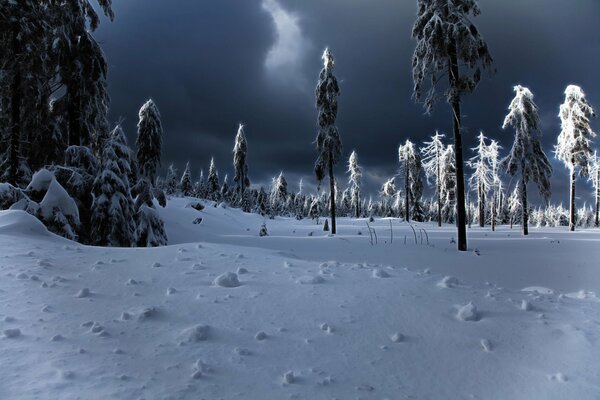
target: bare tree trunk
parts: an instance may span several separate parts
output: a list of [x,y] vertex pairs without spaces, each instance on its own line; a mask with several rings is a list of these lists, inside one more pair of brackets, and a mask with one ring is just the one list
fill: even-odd
[[409,175],[408,164],[408,160],[404,160],[405,166],[405,221],[408,222],[410,221],[409,211],[410,207],[409,200]]
[[[575,171],[574,167],[571,167],[570,174],[570,203],[569,230],[574,232],[575,228]],[[571,165],[573,165],[573,161],[572,163]]]
[[479,221],[479,226],[483,228],[485,224],[485,201],[484,184],[480,182],[478,185],[478,205],[479,217],[478,215]]
[[336,235],[336,217],[335,194],[335,183],[333,169],[333,164],[331,155],[330,151],[329,158],[329,163],[328,163],[330,187],[330,206],[331,222],[332,220],[331,227],[331,233]]
[[[467,251],[466,222],[465,199],[464,176],[464,168],[461,129],[461,119],[460,98],[456,94],[452,96],[451,104],[453,115],[453,130],[455,149],[456,177],[456,197],[458,238],[457,245],[459,251]],[[451,90],[457,90],[459,79],[459,72],[456,43],[451,39],[450,47],[449,84]]]
[[523,235],[528,235],[528,214],[527,195],[527,191],[526,186],[525,179],[521,179],[521,186],[520,191],[522,207],[522,225]]
[[[442,227],[441,200],[441,195],[440,174],[440,156],[441,155],[437,154],[437,176],[436,180],[437,192],[438,214],[438,227]],[[438,152],[439,154],[439,149]]]
[[495,231],[496,223],[497,204],[496,197],[495,188],[494,191],[492,199],[491,221],[492,232],[493,231]]
[[597,172],[597,173],[595,185],[596,189],[595,194],[595,221],[594,223],[597,228],[600,224],[599,217],[599,212],[600,206],[599,201],[600,189],[599,185],[600,181],[600,171]]

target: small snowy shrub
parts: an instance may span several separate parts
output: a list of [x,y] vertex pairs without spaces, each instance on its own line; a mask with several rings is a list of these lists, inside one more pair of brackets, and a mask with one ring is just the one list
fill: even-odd
[[268,236],[268,232],[267,230],[266,223],[263,222],[260,228],[259,235],[259,236],[264,237],[264,236]]

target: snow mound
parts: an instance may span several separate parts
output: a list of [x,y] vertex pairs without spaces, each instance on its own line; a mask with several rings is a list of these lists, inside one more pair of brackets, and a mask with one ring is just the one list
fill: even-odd
[[442,280],[437,283],[437,286],[443,288],[451,288],[455,287],[460,284],[459,283],[458,279],[454,277],[450,276],[445,276]]
[[484,351],[488,352],[492,351],[492,345],[489,339],[482,339],[480,342],[481,345]]
[[262,341],[266,339],[267,338],[267,334],[263,331],[258,331],[260,332],[256,333],[255,338],[258,341]]
[[209,336],[210,327],[207,325],[199,324],[192,327],[184,329],[179,336],[180,341],[178,342],[181,344],[190,344],[199,342],[207,340]]
[[33,236],[53,236],[38,219],[24,211],[18,210],[8,210],[6,211],[0,211],[0,234],[22,235]]
[[229,288],[239,287],[241,284],[238,279],[238,274],[230,272],[226,272],[214,278],[213,285],[217,286]]
[[386,271],[379,268],[375,268],[372,273],[372,277],[375,278],[388,278],[391,276]]
[[62,211],[64,215],[73,217],[75,221],[79,222],[79,211],[75,202],[61,185],[53,178],[44,197],[40,203],[40,214],[45,219],[51,218],[54,213],[54,209],[58,209]]
[[525,311],[529,311],[533,310],[533,306],[532,305],[529,301],[523,299],[520,306],[521,310]]
[[391,341],[395,343],[399,343],[403,341],[404,341],[404,335],[398,332],[397,332],[390,336]]
[[299,278],[298,278],[296,282],[300,284],[320,284],[325,283],[325,279],[321,276],[303,276]]
[[287,371],[283,376],[283,382],[286,384],[293,384],[295,381],[295,377],[293,371]]
[[27,187],[26,191],[43,192],[47,191],[51,183],[54,179],[54,174],[47,169],[43,168],[36,172],[32,177],[31,181]]
[[521,291],[526,292],[532,292],[540,294],[544,294],[549,295],[554,294],[554,290],[545,287],[537,286],[532,286],[521,289]]
[[10,328],[12,329],[7,329],[3,331],[3,333],[4,337],[9,338],[15,338],[21,336],[21,332],[19,329],[15,328]]
[[458,320],[465,321],[477,321],[479,320],[479,316],[478,311],[475,305],[471,302],[469,302],[469,303],[459,308],[456,316]]

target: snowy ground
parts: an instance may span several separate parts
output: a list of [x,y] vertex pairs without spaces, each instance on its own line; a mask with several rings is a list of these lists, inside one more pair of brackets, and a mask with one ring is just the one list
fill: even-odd
[[[599,399],[600,393],[600,302],[594,293],[600,293],[600,232],[593,230],[570,233],[557,229],[534,230],[530,238],[522,239],[517,229],[470,229],[470,252],[457,253],[451,240],[454,228],[415,224],[417,243],[409,225],[393,220],[393,240],[390,244],[389,219],[373,222],[379,243],[372,246],[365,220],[341,219],[337,237],[328,237],[313,222],[288,219],[267,220],[268,237],[257,237],[262,218],[235,210],[210,207],[201,212],[185,206],[193,200],[174,199],[162,213],[172,246],[155,249],[107,249],[81,246],[47,233],[34,217],[15,211],[0,212],[0,363],[0,398],[5,399],[286,399]],[[191,222],[201,216],[202,224]]]

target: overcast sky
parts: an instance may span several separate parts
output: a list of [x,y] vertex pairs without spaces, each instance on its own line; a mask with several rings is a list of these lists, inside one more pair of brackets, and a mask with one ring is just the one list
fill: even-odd
[[[451,120],[447,104],[441,102],[430,117],[412,99],[411,57],[415,45],[410,33],[416,13],[416,1],[412,0],[115,0],[115,22],[104,20],[96,34],[109,60],[110,119],[113,123],[122,118],[130,140],[134,139],[138,108],[149,98],[154,99],[161,112],[164,129],[163,165],[173,163],[181,170],[189,159],[195,178],[202,167],[206,171],[213,155],[221,175],[232,174],[232,146],[239,122],[246,124],[250,180],[255,184],[269,183],[270,177],[283,170],[293,191],[300,176],[306,185],[314,185],[313,166],[316,154],[313,144],[317,114],[314,104],[314,90],[321,64],[320,56],[327,45],[336,59],[335,73],[341,85],[338,124],[344,145],[344,159],[355,149],[366,174],[365,183],[372,192],[397,171],[397,146],[408,138],[419,143],[438,130],[451,138]],[[527,85],[535,94],[542,118],[544,147],[554,166],[553,202],[566,201],[568,181],[565,168],[553,159],[552,148],[559,130],[558,110],[567,84],[580,84],[597,111],[600,107],[600,0],[479,0],[482,15],[474,20],[490,47],[498,72],[491,78],[485,78],[476,91],[464,100],[465,148],[475,147],[475,137],[481,129],[489,137],[499,140],[507,152],[514,133],[500,129],[515,84]],[[578,187],[582,199],[589,200],[590,186],[582,181]],[[337,166],[337,175],[345,181],[345,163]],[[592,124],[600,132],[600,120]],[[464,158],[473,156],[468,149]]]

